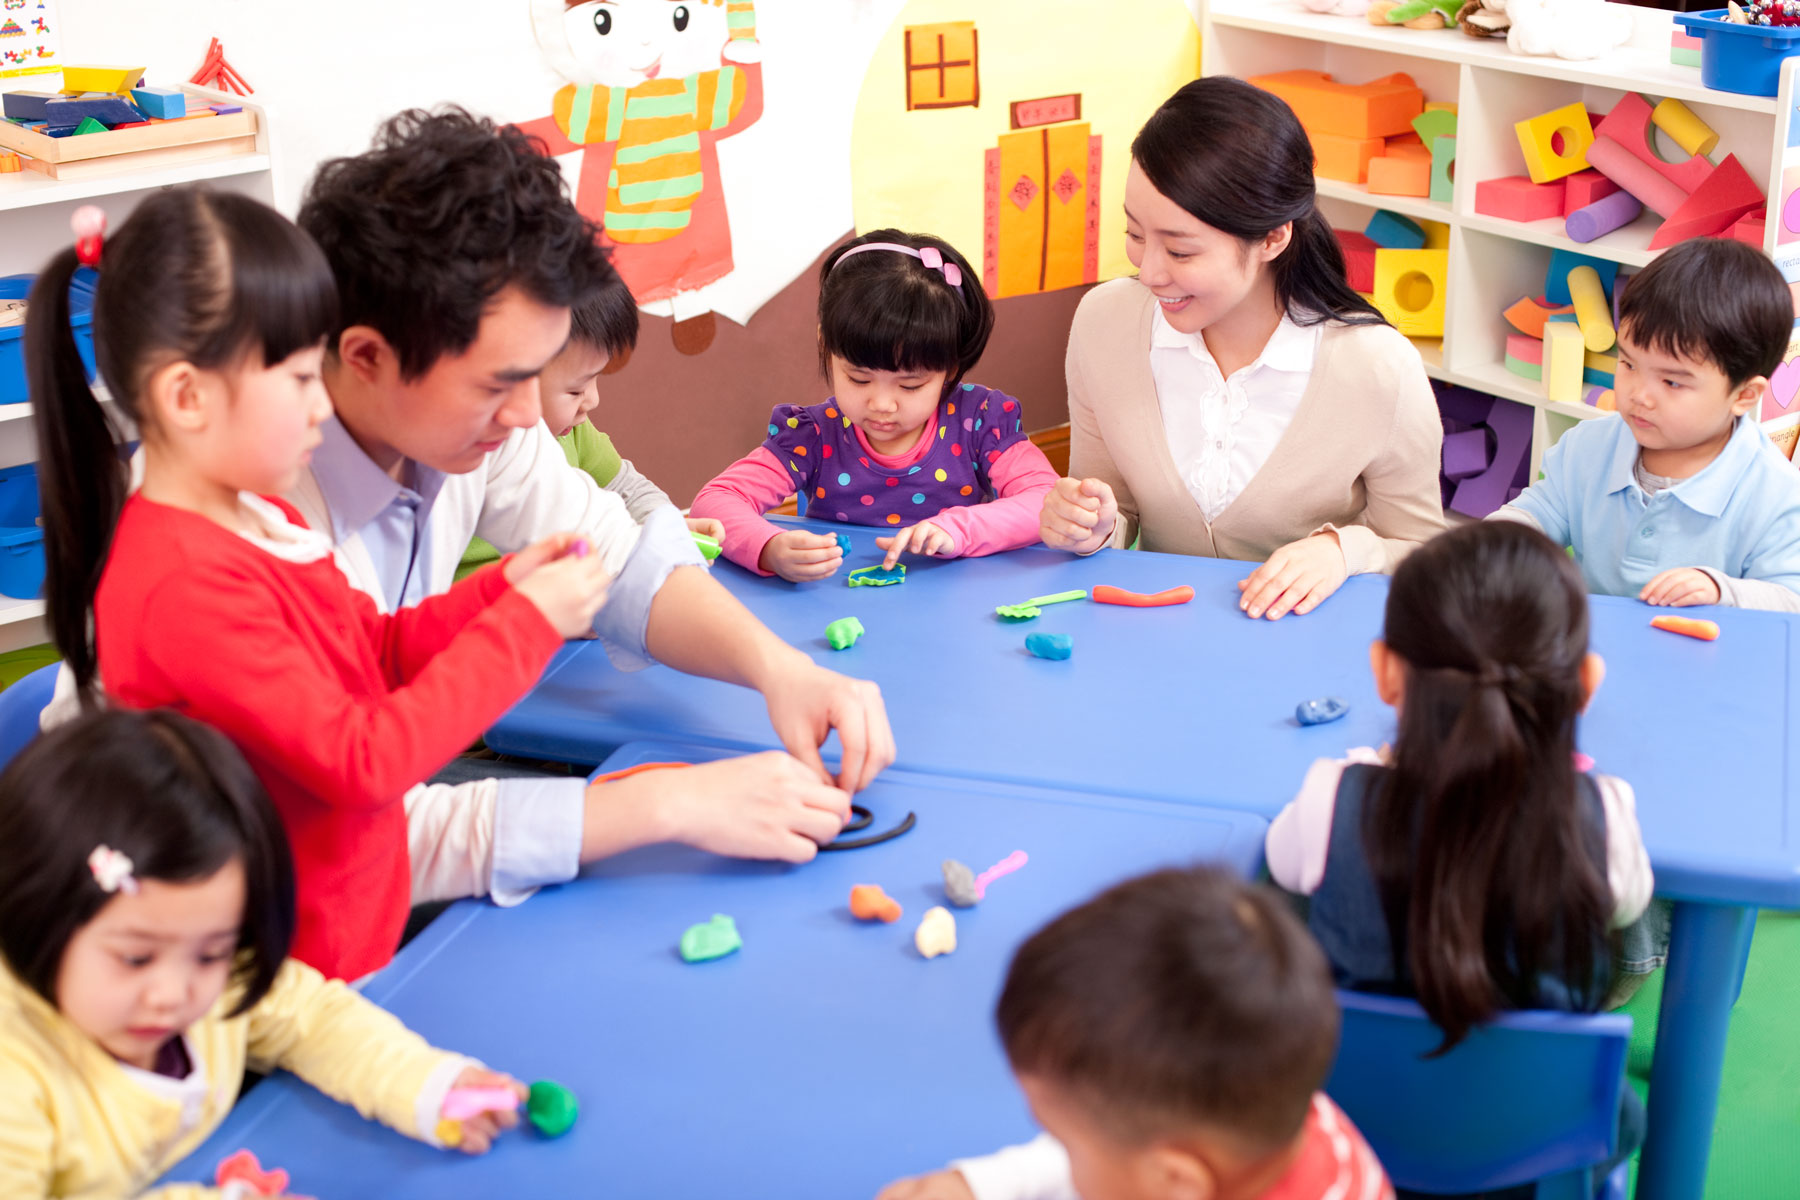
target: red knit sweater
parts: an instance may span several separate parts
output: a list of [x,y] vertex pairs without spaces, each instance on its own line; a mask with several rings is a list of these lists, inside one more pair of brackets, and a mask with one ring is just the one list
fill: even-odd
[[[101,682],[112,700],[137,708],[168,707],[207,722],[233,738],[263,782],[287,826],[297,871],[297,931],[291,954],[331,977],[355,979],[390,961],[409,911],[411,887],[403,794],[461,751],[532,686],[562,640],[528,599],[508,586],[498,563],[414,608],[386,616],[350,585],[329,554],[307,564],[288,561],[200,515],[133,496],[124,507],[96,598],[95,621]],[[293,508],[276,501],[294,526],[305,525]]]

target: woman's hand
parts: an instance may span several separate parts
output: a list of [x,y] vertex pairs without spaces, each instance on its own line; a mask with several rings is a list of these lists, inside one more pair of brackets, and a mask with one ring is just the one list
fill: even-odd
[[1118,505],[1110,484],[1095,478],[1079,480],[1066,477],[1059,480],[1046,497],[1040,516],[1040,535],[1046,546],[1085,555],[1103,546],[1111,535],[1118,519]]
[[1268,560],[1238,584],[1241,591],[1240,608],[1251,618],[1279,619],[1291,611],[1301,615],[1308,613],[1342,586],[1349,573],[1337,534],[1328,531],[1289,543],[1275,550]]

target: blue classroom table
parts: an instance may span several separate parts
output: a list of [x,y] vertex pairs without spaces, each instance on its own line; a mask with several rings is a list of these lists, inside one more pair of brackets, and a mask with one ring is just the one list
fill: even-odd
[[[630,852],[510,910],[471,900],[453,906],[370,982],[365,992],[436,1044],[468,1053],[526,1080],[553,1078],[577,1091],[582,1116],[565,1138],[549,1142],[522,1128],[480,1160],[430,1149],[377,1125],[284,1074],[263,1083],[167,1181],[209,1180],[217,1162],[240,1147],[290,1171],[295,1192],[322,1197],[383,1196],[384,1200],[599,1195],[671,1199],[755,1195],[842,1200],[872,1197],[885,1182],[1031,1137],[1036,1131],[991,1029],[991,1010],[1013,949],[1048,918],[1115,881],[1159,866],[1218,860],[1247,875],[1259,867],[1266,822],[1248,814],[888,771],[863,796],[879,831],[913,810],[919,822],[909,834],[871,848],[827,854],[802,867],[729,861],[673,845]],[[979,908],[956,910],[958,950],[926,962],[911,945],[921,915],[942,900],[940,860],[956,856],[978,872],[1020,847],[1031,856],[1024,868],[993,883]],[[687,966],[675,951],[682,930],[721,911],[736,918],[745,948],[727,959]],[[906,909],[895,925],[855,922],[846,908],[851,885],[881,883]],[[646,743],[621,749],[607,769],[654,761],[706,761],[721,750]]]
[[[1390,740],[1392,716],[1374,695],[1366,646],[1380,631],[1387,579],[1358,576],[1309,617],[1251,622],[1235,606],[1246,564],[1112,549],[1083,560],[1039,547],[968,561],[911,560],[904,586],[847,589],[843,575],[805,586],[758,577],[721,560],[716,576],[776,633],[831,668],[881,683],[904,769],[1202,804],[1271,816],[1291,797],[1311,759]],[[1648,628],[1651,610],[1628,598],[1593,598],[1594,648],[1607,657],[1608,677],[1582,727],[1581,748],[1633,785],[1660,895],[1677,900],[1674,937],[1658,1032],[1649,1132],[1640,1172],[1640,1200],[1700,1200],[1728,1023],[1758,906],[1800,909],[1800,774],[1792,760],[1800,670],[1793,616],[1722,609],[1694,613],[1720,622],[1722,639],[1708,644]],[[759,695],[658,667],[631,676],[614,670],[594,642],[565,648],[536,688],[488,734],[489,745],[506,752],[591,763],[626,741],[671,735],[744,750],[777,746]],[[1023,625],[999,621],[994,606],[1103,582],[1146,593],[1191,583],[1197,598],[1185,607],[1143,610],[1079,602],[1051,607]],[[1297,701],[1331,694],[1351,701],[1350,716],[1335,724],[1303,729],[1291,717]],[[1037,660],[1022,649],[1026,632],[1071,633],[1075,655],[1065,663]],[[872,529],[799,520],[806,529],[849,532],[855,546],[844,570],[881,561]],[[828,621],[855,614],[869,632],[852,650],[831,652],[822,633]]]

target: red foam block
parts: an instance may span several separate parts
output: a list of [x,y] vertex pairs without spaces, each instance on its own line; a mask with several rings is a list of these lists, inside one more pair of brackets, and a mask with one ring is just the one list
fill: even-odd
[[1348,281],[1353,291],[1366,294],[1374,291],[1375,254],[1381,248],[1361,231],[1333,230],[1344,253]]
[[1734,155],[1729,155],[1688,198],[1677,211],[1669,215],[1650,242],[1649,249],[1660,249],[1694,237],[1709,236],[1726,231],[1743,216],[1763,207],[1764,195]]
[[1480,181],[1476,187],[1475,209],[1478,213],[1523,222],[1563,216],[1566,192],[1563,179],[1544,184],[1536,184],[1523,175]]

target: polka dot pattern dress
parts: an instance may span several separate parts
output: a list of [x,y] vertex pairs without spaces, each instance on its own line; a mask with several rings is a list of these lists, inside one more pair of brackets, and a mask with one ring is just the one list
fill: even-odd
[[979,385],[964,382],[939,403],[933,426],[924,435],[933,443],[922,458],[907,467],[888,470],[872,457],[833,400],[810,406],[778,405],[771,414],[765,448],[788,469],[808,516],[879,527],[907,526],[950,508],[988,502],[995,494],[987,470],[1007,450],[1024,439],[1022,409],[1017,399]]

